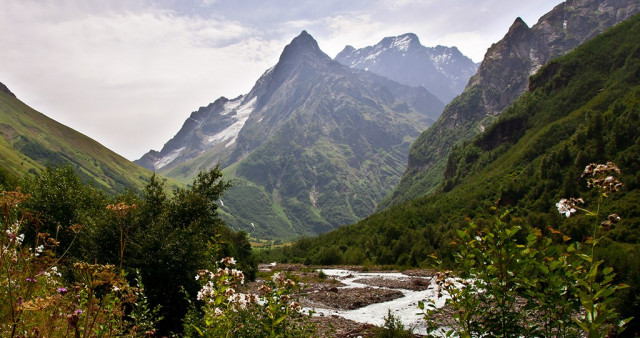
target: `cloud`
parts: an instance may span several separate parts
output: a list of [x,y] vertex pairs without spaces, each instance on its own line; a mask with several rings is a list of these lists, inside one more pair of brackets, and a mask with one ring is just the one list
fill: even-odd
[[[0,35],[0,45],[11,47],[0,53],[0,77],[20,98],[45,114],[94,138],[130,159],[138,158],[151,147],[158,148],[175,134],[190,112],[220,96],[235,96],[248,91],[261,73],[276,62],[281,45],[261,38],[250,28],[221,17],[213,18],[185,17],[163,9],[147,8],[143,11],[123,10],[97,10],[93,7],[80,10],[76,7],[51,6],[47,3],[37,4],[29,1],[21,2],[10,1],[2,5],[5,15],[0,15],[0,31],[14,33]],[[39,20],[30,20],[33,15]]]

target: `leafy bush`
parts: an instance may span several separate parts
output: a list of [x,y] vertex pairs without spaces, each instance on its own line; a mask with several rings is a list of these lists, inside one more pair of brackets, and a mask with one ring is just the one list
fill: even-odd
[[241,287],[245,280],[242,272],[233,268],[236,262],[233,257],[224,257],[217,265],[215,272],[204,269],[199,271],[196,278],[202,285],[197,297],[201,304],[199,309],[203,316],[188,316],[193,320],[186,322],[187,334],[211,337],[313,337],[315,332],[314,326],[308,322],[309,314],[304,314],[298,298],[300,287],[297,281],[281,272],[274,274],[272,278],[260,286],[258,294],[241,292]]
[[[117,274],[113,265],[75,263],[65,277],[60,270],[64,269],[59,264],[64,257],[56,255],[55,250],[60,243],[45,232],[38,232],[32,242],[28,242],[25,233],[27,229],[34,226],[35,221],[23,207],[30,196],[17,191],[3,191],[0,197],[0,206],[2,210],[0,241],[0,336],[70,336],[81,337],[122,335],[127,336],[138,336],[142,334],[153,334],[154,319],[144,314],[151,313],[144,298],[144,289],[140,287],[132,287],[122,274]],[[76,237],[81,230],[81,226],[73,226],[69,229]],[[68,282],[75,277],[76,282]]]
[[385,322],[383,326],[375,329],[373,337],[380,338],[397,338],[414,337],[410,330],[405,329],[404,325],[399,318],[393,315],[389,309],[388,314],[384,317]]
[[[452,279],[450,273],[440,274],[437,279],[438,284],[450,297],[446,302],[453,314],[454,323],[448,323],[453,329],[448,333],[463,336],[540,336],[598,337],[621,331],[631,318],[623,319],[615,308],[613,294],[628,286],[614,283],[615,275],[611,267],[603,267],[604,261],[596,259],[596,247],[604,238],[602,234],[621,219],[616,213],[602,218],[599,210],[603,199],[618,191],[622,185],[618,179],[621,171],[611,162],[602,165],[588,164],[583,174],[592,188],[598,192],[599,200],[595,212],[580,207],[585,201],[579,198],[563,199],[556,204],[559,212],[568,217],[580,210],[595,218],[592,235],[583,244],[576,242],[555,248],[551,239],[543,236],[540,230],[534,229],[523,243],[518,241],[517,236],[521,229],[516,218],[510,220],[511,225],[504,221],[509,213],[504,213],[485,229],[471,222],[466,229],[457,231],[459,240],[454,243],[456,251],[455,262],[460,272],[458,279]],[[435,332],[443,324],[434,320],[440,311],[433,301],[429,304],[420,303],[420,308],[424,310],[430,332]],[[560,237],[563,243],[572,239],[549,226],[550,233]]]

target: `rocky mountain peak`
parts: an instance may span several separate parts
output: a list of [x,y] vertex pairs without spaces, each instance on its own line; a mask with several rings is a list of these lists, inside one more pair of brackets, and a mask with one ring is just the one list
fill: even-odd
[[321,51],[316,40],[304,29],[299,35],[292,40],[290,44],[285,47],[281,55],[278,63],[285,63],[296,62],[303,58],[312,59],[330,59],[328,55]]
[[517,17],[513,23],[510,27],[506,35],[505,34],[504,40],[520,40],[526,37],[530,30],[529,26],[524,22],[522,18]]
[[12,93],[7,86],[0,82],[0,91],[4,92],[14,97],[16,97],[15,94]]
[[413,33],[408,33],[393,37],[386,37],[377,45],[381,47],[393,49],[400,51],[408,51],[409,49],[421,47],[422,46],[420,42],[418,37]]
[[338,54],[346,54],[351,53],[355,51],[356,51],[355,47],[354,47],[350,45],[346,45],[345,48]]
[[444,103],[448,102],[465,88],[469,78],[475,73],[477,67],[471,60],[460,53],[457,48],[441,46],[433,47],[426,47],[422,45],[417,35],[413,33],[406,33],[398,36],[386,37],[375,45],[357,49],[350,46],[345,47],[334,59],[340,63],[353,68],[362,69],[388,78],[400,83],[411,86],[421,86],[433,94]]
[[514,21],[512,25],[510,26],[509,31],[510,32],[520,29],[528,29],[529,27],[526,23],[521,17],[517,17]]

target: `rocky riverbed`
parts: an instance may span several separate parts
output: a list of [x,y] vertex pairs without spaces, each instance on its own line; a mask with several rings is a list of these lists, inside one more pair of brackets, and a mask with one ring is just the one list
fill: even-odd
[[384,326],[384,319],[390,312],[402,321],[406,328],[412,329],[416,336],[424,334],[426,330],[418,303],[427,299],[434,299],[437,305],[442,306],[445,301],[443,297],[438,298],[438,288],[432,281],[432,272],[428,270],[394,271],[364,271],[358,267],[314,268],[292,265],[278,265],[273,266],[262,266],[263,269],[283,270],[299,276],[305,285],[303,304],[306,310],[315,311],[313,321],[318,325],[320,335],[335,337],[365,337],[371,335],[376,326]]

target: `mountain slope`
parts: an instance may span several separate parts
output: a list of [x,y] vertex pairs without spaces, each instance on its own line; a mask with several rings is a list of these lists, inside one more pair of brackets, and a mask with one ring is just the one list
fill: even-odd
[[283,51],[277,64],[263,74],[249,93],[232,100],[222,98],[192,114],[178,134],[158,153],[148,153],[138,163],[155,166],[163,174],[183,180],[196,173],[200,169],[222,162],[225,174],[236,178],[236,185],[226,193],[221,210],[233,228],[246,230],[256,237],[289,237],[322,233],[341,225],[352,223],[372,212],[376,204],[397,182],[402,173],[410,144],[421,131],[436,120],[444,104],[423,88],[408,87],[371,73],[347,67],[334,61],[319,49],[316,41],[306,32],[301,32]]
[[409,156],[408,166],[401,181],[392,194],[379,205],[379,209],[429,193],[442,181],[447,158],[452,148],[470,139],[484,129],[528,87],[528,77],[551,59],[563,54],[615,24],[624,20],[640,10],[640,4],[635,0],[570,0],[557,6],[539,20],[537,24],[530,28],[518,17],[513,24],[504,38],[489,48],[477,72],[471,79],[465,91],[451,102],[435,124],[421,134],[411,148]]
[[386,37],[376,45],[358,49],[348,45],[336,56],[335,60],[350,67],[369,71],[409,86],[422,86],[445,103],[449,102],[456,96],[463,91],[469,79],[477,71],[477,65],[470,59],[465,56],[455,47],[438,46],[434,47],[426,47],[421,44],[417,36],[411,32],[395,37]]
[[47,166],[64,165],[71,165],[80,177],[96,186],[109,192],[121,191],[132,186],[141,188],[152,173],[143,168],[136,165],[106,148],[97,142],[57,122],[34,110],[15,97],[6,86],[0,84],[0,153],[2,157],[0,161],[0,166],[12,173],[18,175],[31,171],[39,171]]
[[[568,219],[558,213],[555,203],[562,198],[583,197],[587,203],[584,208],[595,210],[598,206],[598,194],[588,187],[581,174],[587,164],[614,161],[622,171],[623,190],[603,200],[599,216],[617,213],[623,219],[604,234],[598,258],[615,267],[620,281],[632,286],[621,294],[619,306],[624,318],[637,314],[640,309],[640,268],[637,258],[640,253],[640,102],[640,14],[567,54],[552,61],[531,78],[529,90],[504,112],[493,125],[451,154],[447,167],[447,179],[441,190],[379,212],[354,225],[341,228],[313,239],[304,240],[284,249],[283,255],[274,259],[334,264],[378,264],[427,265],[431,254],[435,253],[444,260],[454,254],[449,243],[455,238],[455,230],[467,224],[471,218],[480,228],[492,222],[494,215],[510,209],[510,223],[527,229],[536,228],[550,237],[556,228],[580,243],[592,235],[594,217],[580,213]],[[636,321],[632,334],[640,329],[640,321]]]

